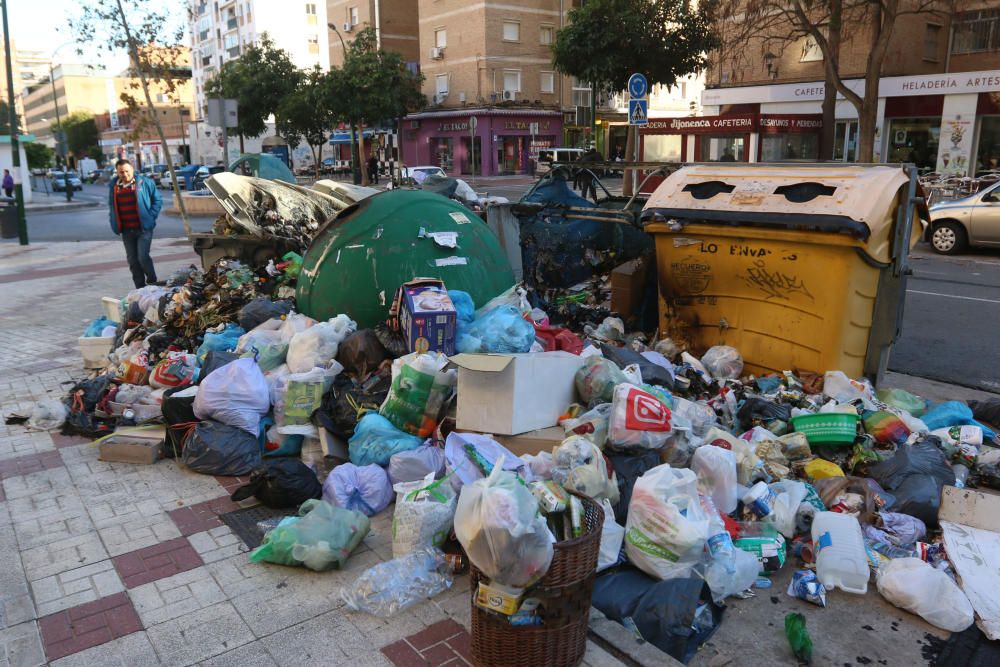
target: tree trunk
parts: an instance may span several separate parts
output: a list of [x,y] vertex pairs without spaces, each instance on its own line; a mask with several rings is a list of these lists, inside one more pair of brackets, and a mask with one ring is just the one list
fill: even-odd
[[876,131],[878,116],[879,80],[882,67],[887,51],[898,9],[898,0],[885,0],[885,4],[874,3],[872,11],[872,47],[868,57],[865,78],[865,92],[863,101],[859,109],[859,128],[858,161],[864,163],[873,162],[875,158],[875,149]]
[[368,162],[365,155],[365,146],[363,134],[364,124],[360,125],[358,138],[359,152],[359,161],[361,168],[361,185],[365,186],[369,186],[368,169]]
[[[836,111],[837,90],[831,76],[832,68],[825,68],[825,83],[824,98],[822,104],[822,130],[820,140],[819,160],[833,160],[835,145]],[[830,16],[827,39],[828,49],[824,57],[831,59],[834,68],[839,70],[839,61],[842,27],[842,0],[830,0]]]
[[145,97],[149,113],[156,129],[165,158],[166,164],[170,174],[174,193],[176,197],[180,214],[186,235],[190,240],[192,234],[192,230],[187,216],[185,204],[178,185],[172,159],[162,126],[155,110],[151,97],[148,84],[136,43],[133,38],[121,0],[116,0],[119,14],[130,52],[135,61],[136,68]]
[[[629,125],[627,129],[627,135],[624,159],[627,162],[632,161],[634,158],[637,139],[636,132],[637,127],[633,125]],[[623,177],[623,196],[630,197],[634,194],[633,179],[633,170],[625,169]]]
[[[244,138],[242,131],[239,135],[239,142],[241,156],[245,151]],[[228,132],[227,134],[227,140],[228,138]],[[228,165],[225,166],[228,168]]]
[[323,143],[318,144],[318,149],[314,149],[314,154],[315,176],[318,181],[321,174],[320,172],[322,161]]
[[350,148],[351,152],[351,167],[352,181],[355,185],[360,184],[360,177],[358,161],[358,155],[356,141],[356,127],[352,122],[350,126],[351,132],[351,144]]

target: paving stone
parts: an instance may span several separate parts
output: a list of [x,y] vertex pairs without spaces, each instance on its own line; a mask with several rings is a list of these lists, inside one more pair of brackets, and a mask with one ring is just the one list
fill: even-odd
[[223,525],[209,530],[191,534],[187,538],[206,564],[229,558],[235,555],[249,551],[248,547],[242,541],[228,526]]
[[62,658],[51,663],[51,667],[149,667],[161,664],[158,656],[144,631],[132,633],[105,643]]
[[60,433],[50,432],[49,435],[52,442],[55,448],[60,449],[67,447],[76,447],[82,445],[89,445],[93,442],[90,438],[74,435],[64,435]]
[[55,446],[49,432],[37,432],[25,431],[21,434],[8,438],[0,438],[0,460],[12,459],[34,455],[54,450]]
[[177,526],[181,534],[186,536],[224,526],[218,515],[241,509],[239,505],[230,500],[228,496],[222,496],[207,501],[172,510],[168,512],[171,518]]
[[[41,547],[51,543],[75,537],[87,536],[93,534],[94,528],[92,523],[86,514],[63,514],[59,512],[54,512],[46,516],[15,521],[13,525],[17,537],[19,548],[25,550]],[[21,516],[15,512],[16,517]]]
[[117,556],[127,552],[151,546],[180,537],[180,532],[166,512],[158,511],[152,516],[136,515],[131,519],[122,523],[97,529],[99,534],[110,556]]
[[45,653],[49,660],[53,660],[88,649],[135,632],[142,631],[141,623],[126,593],[119,593],[43,617],[38,621],[44,646]]
[[98,562],[31,582],[31,586],[40,616],[44,616],[118,593],[124,591],[124,586],[111,561],[103,560]]
[[33,599],[26,583],[22,583],[14,586],[10,586],[0,589],[0,630],[15,626],[36,619],[36,613]]
[[264,647],[263,640],[258,640],[199,663],[199,667],[276,667],[279,663],[274,660]]
[[99,537],[95,532],[58,540],[42,546],[21,551],[22,559],[28,580],[35,581],[107,559],[108,555]]
[[372,644],[369,637],[360,636],[341,612],[331,612],[308,620],[266,637],[261,640],[268,652],[280,666],[291,666],[305,663],[314,664],[333,664],[348,663],[349,654],[342,649],[346,643],[363,644],[363,651],[371,650]]
[[[4,490],[7,501],[37,495],[64,493],[71,485],[69,473],[63,465],[60,457],[57,465],[54,464],[47,468],[42,468],[2,477]],[[47,452],[37,456],[44,457],[59,457],[59,452]],[[19,459],[12,459],[7,461],[0,462],[0,465],[8,464]]]
[[128,592],[145,627],[150,627],[226,600],[226,596],[208,570],[204,566],[136,587]]
[[187,665],[216,656],[253,641],[253,635],[232,604],[226,602],[202,609],[173,620],[153,626],[147,630],[147,634],[164,665]]
[[112,562],[128,589],[134,588],[153,581],[171,576],[203,565],[201,559],[186,538],[180,537],[159,544],[123,554],[113,558]]
[[45,656],[39,634],[38,625],[35,620],[0,630],[0,665],[14,667],[34,667],[46,664]]

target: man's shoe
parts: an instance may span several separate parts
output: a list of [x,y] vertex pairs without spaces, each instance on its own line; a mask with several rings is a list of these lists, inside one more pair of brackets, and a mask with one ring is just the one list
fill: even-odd
[[163,280],[156,280],[158,281],[152,281],[147,283],[148,285],[161,286],[165,286],[167,281]]

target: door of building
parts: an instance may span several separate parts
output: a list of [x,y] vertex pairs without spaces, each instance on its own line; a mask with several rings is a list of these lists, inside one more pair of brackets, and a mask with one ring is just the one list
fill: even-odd
[[850,120],[837,121],[835,127],[835,139],[833,157],[834,160],[846,162],[857,162],[858,121]]

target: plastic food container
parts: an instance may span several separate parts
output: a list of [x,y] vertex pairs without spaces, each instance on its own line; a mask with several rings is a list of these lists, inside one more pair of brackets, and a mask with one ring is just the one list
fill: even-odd
[[856,517],[835,512],[821,512],[816,514],[812,526],[811,533],[819,581],[830,591],[835,587],[851,593],[866,594],[869,578],[869,566],[860,525]]
[[853,443],[857,435],[857,429],[860,418],[857,414],[839,413],[820,413],[811,415],[803,415],[791,418],[791,424],[796,432],[802,432],[806,437],[810,445],[849,445]]

